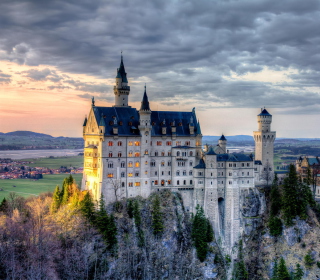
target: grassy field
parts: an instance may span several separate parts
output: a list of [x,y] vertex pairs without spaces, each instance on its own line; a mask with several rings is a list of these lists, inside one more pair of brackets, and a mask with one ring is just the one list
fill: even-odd
[[71,167],[69,166],[78,167],[82,167],[83,165],[83,156],[75,156],[73,157],[68,156],[64,157],[45,158],[33,159],[26,159],[26,161],[32,161],[35,163],[33,164],[28,164],[28,166],[33,167],[47,167],[51,169],[56,169],[61,167],[62,166]]
[[[0,192],[0,203],[4,197],[7,197],[10,192],[16,192],[19,196],[28,197],[32,195],[37,195],[44,192],[48,192],[48,191],[52,192],[57,185],[63,186],[61,185],[65,177],[70,176],[67,174],[57,174],[53,175],[44,175],[44,178],[40,180],[22,179],[0,180],[0,188],[4,190]],[[78,185],[80,185],[82,177],[82,174],[73,174],[72,176],[74,177]]]

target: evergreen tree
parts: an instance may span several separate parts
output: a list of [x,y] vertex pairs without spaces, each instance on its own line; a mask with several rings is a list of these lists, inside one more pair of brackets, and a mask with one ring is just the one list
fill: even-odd
[[270,216],[268,225],[270,230],[270,234],[273,236],[278,236],[282,234],[282,224],[281,219],[280,219],[277,217]]
[[206,242],[212,242],[214,239],[214,235],[212,226],[208,218],[207,220],[207,227],[206,238]]
[[114,217],[111,213],[109,220],[107,229],[106,234],[107,234],[107,238],[109,245],[110,248],[114,250],[115,250],[117,243],[117,229]]
[[202,262],[205,260],[208,250],[208,245],[206,241],[207,239],[207,219],[205,218],[203,208],[198,205],[196,214],[193,220],[192,231],[192,238],[193,238],[199,260]]
[[135,223],[138,228],[141,226],[141,217],[140,213],[139,204],[138,200],[135,200],[133,206],[133,218],[134,216]]
[[273,272],[271,280],[278,280],[278,263],[276,259],[275,262],[273,269]]
[[8,209],[8,203],[6,199],[7,198],[3,198],[3,199],[0,205],[0,212],[2,212],[6,213]]
[[92,198],[89,192],[86,192],[83,199],[80,203],[80,209],[83,214],[90,222],[94,222],[95,215],[95,211],[94,204],[92,200]]
[[271,189],[270,198],[271,205],[270,210],[270,212],[271,216],[275,216],[278,214],[281,209],[281,197],[278,185],[278,178],[276,173],[275,175]]
[[130,218],[133,218],[133,213],[134,209],[133,200],[131,199],[128,200],[127,208],[127,212]]
[[61,202],[61,198],[60,189],[58,185],[57,185],[55,189],[53,194],[52,201],[50,208],[50,212],[53,213],[57,212],[58,208],[59,209]]
[[103,194],[102,193],[99,202],[99,209],[96,213],[96,219],[95,223],[103,237],[107,240],[108,240],[108,233],[110,221],[109,217],[106,211],[105,203]]
[[285,261],[282,257],[280,260],[280,262],[278,267],[277,276],[277,280],[290,280],[290,276],[288,271],[286,267]]
[[238,260],[234,265],[233,278],[235,280],[248,280],[249,275],[247,270],[245,264],[243,257],[243,244],[241,239],[239,243]]
[[161,210],[160,205],[160,199],[158,195],[156,195],[154,201],[153,199],[152,208],[152,223],[153,233],[156,235],[158,235],[162,233],[164,228],[164,224],[163,222]]
[[297,263],[295,271],[293,275],[293,280],[301,280],[304,274],[304,273],[299,263],[298,265]]

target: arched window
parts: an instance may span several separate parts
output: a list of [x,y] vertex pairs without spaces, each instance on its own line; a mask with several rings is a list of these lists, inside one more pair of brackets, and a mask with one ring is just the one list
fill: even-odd
[[180,171],[178,171],[180,170],[176,171],[176,176],[180,176]]
[[161,166],[165,166],[165,162],[163,160],[161,163]]
[[180,185],[180,183],[178,179],[177,181],[177,185]]
[[145,153],[145,155],[148,155],[148,150],[146,148]]
[[193,162],[191,160],[189,163],[189,166],[193,166]]
[[124,178],[125,176],[125,172],[121,172],[121,177]]
[[190,185],[194,184],[193,183],[192,179],[191,181],[190,179]]
[[190,177],[192,174],[192,170],[190,170],[189,173]]
[[113,156],[112,152],[109,152],[108,156],[109,154],[109,157],[111,157]]
[[125,166],[125,162],[123,162],[125,161],[121,162],[121,168],[124,168]]
[[135,167],[140,167],[140,162],[136,161],[138,162],[135,162]]
[[165,156],[165,152],[163,150],[161,153],[161,156]]
[[134,156],[136,157],[140,157],[140,152],[135,152]]
[[140,146],[140,141],[135,141],[135,146]]
[[183,176],[186,176],[186,170],[183,171]]
[[122,142],[120,141],[118,141],[117,145],[120,146],[122,146]]
[[155,180],[154,183],[156,185],[158,185],[158,180]]
[[108,168],[113,168],[113,162],[108,162]]
[[108,144],[108,146],[113,146],[113,142],[111,141],[109,141]]
[[186,180],[184,180],[183,183],[183,185],[186,185]]
[[191,151],[190,150],[189,156],[193,156],[193,152]]
[[180,152],[178,150],[177,152],[177,156],[180,156]]
[[118,157],[122,157],[122,153],[120,152],[118,152]]
[[133,156],[133,152],[131,151],[130,150],[128,156],[131,157]]
[[156,150],[155,155],[156,156],[158,156],[158,152]]
[[133,167],[133,162],[130,161],[128,164],[128,167]]

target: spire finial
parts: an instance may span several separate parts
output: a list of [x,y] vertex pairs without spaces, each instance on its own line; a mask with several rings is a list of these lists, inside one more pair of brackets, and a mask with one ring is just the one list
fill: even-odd
[[96,106],[95,105],[94,95],[92,98],[92,106]]
[[146,82],[144,87],[145,89],[145,93],[146,91]]

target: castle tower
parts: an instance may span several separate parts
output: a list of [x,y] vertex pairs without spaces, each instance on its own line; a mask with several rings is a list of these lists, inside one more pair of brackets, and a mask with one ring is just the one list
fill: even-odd
[[225,154],[227,151],[226,152],[227,140],[223,134],[222,135],[219,140],[218,143],[219,145],[223,150]]
[[150,152],[151,138],[151,132],[152,128],[151,123],[151,112],[149,103],[146,91],[146,85],[145,87],[144,93],[139,112],[139,119],[140,123],[138,127],[140,131],[141,137],[141,164],[141,179],[141,193],[147,198],[150,194],[151,188],[150,175],[151,177],[150,170],[150,164],[144,164],[149,163],[151,151]]
[[261,113],[257,116],[258,124],[258,131],[254,131],[255,151],[255,161],[261,161],[263,166],[263,170],[268,167],[269,171],[274,172],[274,141],[276,137],[276,132],[271,130],[272,115],[265,109],[261,109]]
[[128,107],[128,99],[130,91],[130,86],[128,86],[127,74],[125,71],[123,60],[123,56],[121,54],[121,58],[120,67],[117,69],[116,84],[114,87],[115,103],[114,107]]

